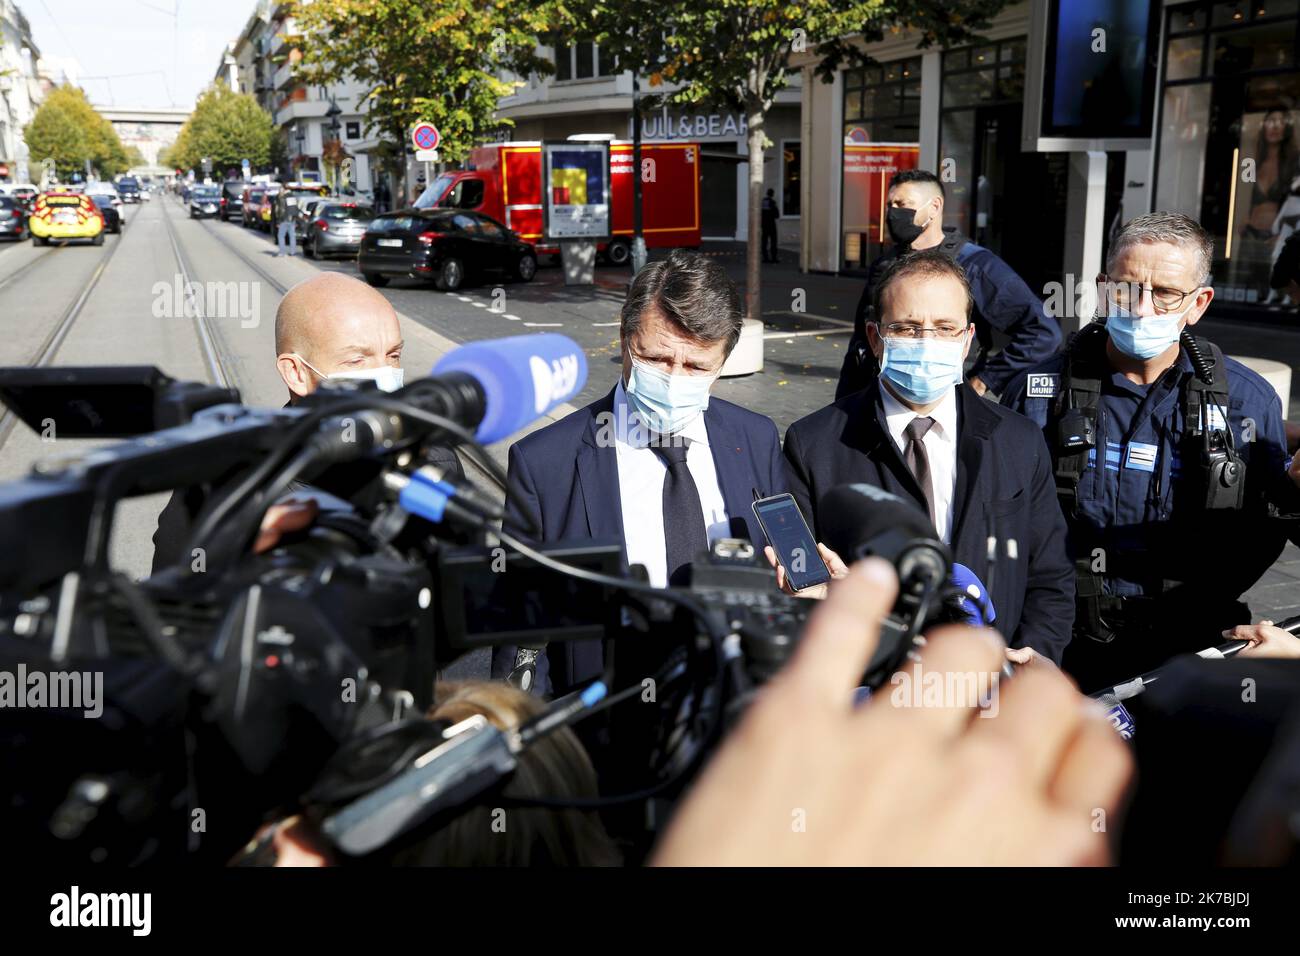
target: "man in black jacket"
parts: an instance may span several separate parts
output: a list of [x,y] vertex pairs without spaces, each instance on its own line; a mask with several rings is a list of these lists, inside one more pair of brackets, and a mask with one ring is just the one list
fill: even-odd
[[[1061,346],[1062,336],[1058,322],[1047,314],[1042,301],[1002,258],[957,233],[944,233],[943,224],[945,194],[942,183],[932,172],[906,169],[893,177],[888,195],[887,226],[894,244],[891,251],[877,258],[870,267],[856,311],[854,335],[849,344],[836,392],[837,400],[874,382],[877,368],[867,340],[866,327],[878,280],[901,253],[933,249],[946,253],[962,267],[973,295],[973,315],[977,343],[984,350],[970,371],[970,384],[978,394],[999,394],[1015,375],[1054,354]],[[990,354],[994,329],[1010,338],[997,354]]]
[[1074,572],[1065,550],[1065,522],[1057,503],[1050,456],[1041,432],[1030,420],[979,398],[963,380],[962,367],[973,337],[971,292],[960,266],[944,253],[930,249],[896,261],[876,285],[875,313],[880,322],[866,325],[867,342],[882,371],[876,382],[791,425],[784,446],[791,490],[820,541],[837,516],[818,510],[819,499],[834,486],[863,481],[915,502],[930,514],[941,538],[951,546],[954,559],[974,571],[987,584],[1012,661],[1025,662],[1036,653],[1058,663],[1070,638],[1074,612]]
[[[276,313],[276,365],[289,394],[288,406],[313,393],[323,379],[372,379],[383,391],[394,391],[404,384],[401,362],[403,343],[398,316],[386,298],[363,281],[338,273],[325,272],[299,283],[284,296]],[[190,557],[186,552],[193,521],[206,499],[206,488],[177,489],[161,514],[153,540],[155,548],[152,570],[156,572]],[[431,460],[462,480],[465,474],[453,449],[436,447],[431,453]],[[344,503],[315,488],[299,484],[294,487],[295,496],[315,498],[322,508],[342,507]]]

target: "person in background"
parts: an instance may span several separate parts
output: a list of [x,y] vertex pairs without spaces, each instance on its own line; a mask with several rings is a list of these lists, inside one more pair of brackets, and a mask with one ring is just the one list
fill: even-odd
[[[894,247],[871,264],[855,314],[855,324],[835,394],[837,399],[860,390],[875,380],[879,370],[867,338],[866,326],[879,279],[896,258],[909,252],[936,249],[961,265],[973,295],[974,307],[972,316],[981,353],[967,374],[972,388],[980,395],[990,392],[997,395],[1016,374],[1057,352],[1063,340],[1058,322],[1047,314],[1042,302],[1006,262],[989,250],[956,233],[946,234],[943,227],[945,196],[944,184],[929,171],[913,169],[894,174],[888,194],[887,225]],[[998,353],[990,353],[995,331],[1010,338]]]
[[779,262],[777,231],[777,224],[780,218],[780,211],[774,196],[774,189],[769,188],[762,202],[761,217],[761,244],[763,261],[774,263]]

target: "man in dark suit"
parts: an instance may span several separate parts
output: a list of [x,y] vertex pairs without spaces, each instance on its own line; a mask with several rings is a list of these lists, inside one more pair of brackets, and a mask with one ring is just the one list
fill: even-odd
[[[651,585],[679,584],[688,577],[690,562],[719,537],[740,537],[763,543],[751,506],[755,490],[764,496],[785,492],[786,484],[777,428],[770,419],[710,396],[710,390],[741,333],[741,297],[735,285],[712,259],[678,248],[665,260],[647,265],[634,279],[621,312],[622,376],[614,388],[601,399],[514,444],[509,452],[508,479],[516,498],[528,503],[527,515],[511,500],[508,521],[519,530],[534,526],[541,544],[576,539],[621,540],[627,564],[645,566]],[[508,677],[535,693],[560,693],[601,674],[603,655],[599,641],[566,643],[540,652],[505,647],[494,653],[493,676]]]
[[1057,501],[1050,456],[1041,433],[1029,419],[983,400],[963,380],[962,368],[973,337],[971,292],[960,265],[941,251],[925,250],[897,260],[883,275],[875,289],[875,321],[866,326],[868,342],[882,369],[879,380],[792,425],[786,434],[785,451],[792,491],[818,536],[837,516],[819,513],[817,505],[824,492],[844,483],[865,482],[910,499],[929,512],[940,535],[952,548],[954,560],[973,570],[987,584],[1011,660],[1024,663],[1036,653],[1059,663],[1070,637],[1074,611],[1074,574],[1065,549],[1065,525]]

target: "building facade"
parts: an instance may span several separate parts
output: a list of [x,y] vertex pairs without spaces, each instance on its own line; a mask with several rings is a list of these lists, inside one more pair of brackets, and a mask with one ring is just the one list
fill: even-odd
[[364,115],[359,109],[363,90],[355,83],[336,84],[328,87],[309,86],[301,81],[296,70],[301,58],[299,43],[301,37],[291,3],[259,1],[239,37],[227,45],[213,80],[240,93],[251,93],[271,116],[285,139],[289,169],[265,171],[283,175],[333,182],[338,174],[338,160],[351,159],[351,186],[368,194],[375,186],[370,152],[376,144],[364,136]]
[[[939,174],[947,193],[945,224],[997,252],[1045,298],[1052,283],[1090,282],[1103,259],[1107,238],[1129,217],[1155,210],[1180,211],[1200,221],[1215,237],[1213,313],[1264,319],[1291,312],[1268,287],[1268,272],[1284,241],[1300,224],[1300,0],[1156,0],[1146,56],[1155,66],[1151,134],[1123,149],[1107,152],[1037,152],[1023,144],[1027,76],[1032,84],[1034,21],[1045,16],[1049,0],[1028,0],[1004,8],[978,42],[949,49],[918,50],[918,35],[903,33],[864,47],[875,63],[867,67],[845,66],[826,84],[813,78],[814,55],[794,58],[803,71],[803,230],[800,265],[810,271],[859,275],[888,242],[883,213],[888,180],[896,170],[916,166]],[[1104,27],[1147,7],[1143,0],[1082,0],[1071,5],[1086,26]],[[1084,229],[1084,209],[1102,228]]]
[[13,0],[0,0],[0,182],[31,182],[33,175],[29,151],[23,136],[24,127],[31,121],[43,97],[38,68],[40,53],[33,40],[29,23]]
[[[577,134],[606,135],[629,141],[633,134],[633,79],[631,71],[622,71],[592,42],[557,44],[539,49],[539,55],[550,59],[556,67],[554,76],[515,78],[517,93],[502,99],[497,114],[514,122],[512,127],[503,127],[502,138],[517,140],[562,140]],[[742,113],[725,109],[682,110],[676,107],[663,107],[642,113],[642,137],[646,140],[689,140],[701,143],[702,179],[702,227],[704,239],[744,241],[747,234],[748,215],[747,196],[749,168],[746,120]],[[764,188],[773,188],[782,213],[777,234],[782,245],[798,246],[801,227],[801,190],[800,84],[804,79],[796,72],[791,86],[779,93],[766,119],[766,136],[772,144],[764,153]],[[641,94],[673,91],[673,84],[652,88],[644,77],[640,81]]]

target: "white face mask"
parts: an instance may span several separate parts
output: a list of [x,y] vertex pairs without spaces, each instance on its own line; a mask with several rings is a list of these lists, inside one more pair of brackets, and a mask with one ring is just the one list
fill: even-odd
[[404,386],[404,372],[402,368],[385,365],[373,368],[353,370],[333,373],[329,375],[322,373],[299,355],[305,365],[323,379],[338,380],[367,380],[374,381],[378,389],[385,392],[395,392]]

